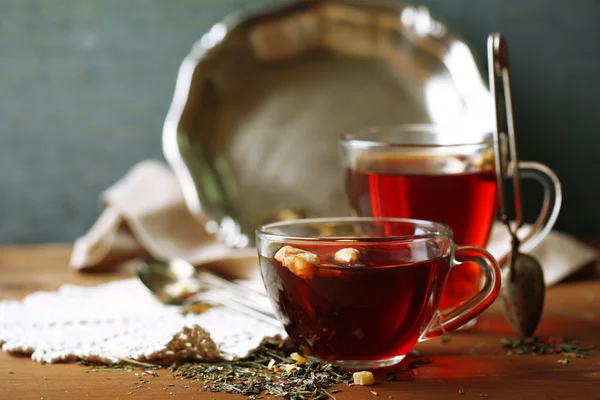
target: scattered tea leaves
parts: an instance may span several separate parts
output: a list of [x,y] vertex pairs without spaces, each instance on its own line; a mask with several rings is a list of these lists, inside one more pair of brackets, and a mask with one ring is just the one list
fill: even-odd
[[565,359],[561,359],[557,360],[557,363],[565,364],[569,364],[570,360],[566,358]]
[[419,357],[407,363],[393,371],[386,372],[386,381],[406,381],[410,380],[413,376],[405,372],[409,372],[417,368],[430,364],[434,361],[428,357]]
[[501,347],[509,350],[508,355],[515,353],[521,355],[536,354],[536,355],[559,354],[570,357],[582,358],[586,356],[594,355],[595,346],[581,347],[578,341],[560,337],[534,337],[536,338],[516,339],[500,338]]
[[[95,364],[87,360],[78,361],[77,364],[84,365],[92,368],[85,370],[85,373],[94,372],[117,372],[121,375],[124,375],[124,372],[132,372],[132,377],[136,380],[127,394],[133,394],[134,391],[145,388],[150,388],[149,384],[152,382],[152,378],[160,376],[155,370],[163,368],[161,366],[137,361],[131,362],[133,360],[124,359],[120,359],[120,363],[115,363],[107,365],[101,365]],[[111,377],[106,377],[105,380],[111,380]],[[134,368],[138,368],[138,372],[134,372]]]
[[458,390],[458,394],[463,395],[465,394],[465,391],[461,388],[459,389]]
[[414,369],[433,363],[433,362],[434,361],[427,357],[422,357],[424,358],[419,358],[414,360],[409,363],[406,369],[403,369],[406,371]]
[[[285,343],[274,341],[265,343],[246,358],[232,361],[196,363],[174,364],[169,369],[176,378],[185,380],[184,389],[192,388],[192,381],[200,382],[200,391],[205,392],[223,392],[245,396],[250,400],[257,400],[267,396],[296,400],[312,399],[317,400],[336,399],[335,395],[343,390],[337,388],[328,390],[334,386],[342,384],[353,385],[353,373],[330,365],[307,360],[299,354],[291,356],[291,350],[285,347]],[[133,371],[136,381],[127,394],[133,394],[135,390],[151,387],[152,378],[160,376],[156,370],[167,367],[120,358],[121,363],[102,366],[85,361],[77,363],[92,367],[84,372],[115,371]],[[388,373],[388,381],[406,380],[410,378],[396,375],[396,373],[409,371],[432,362],[429,358],[418,358],[409,362],[395,372]],[[170,383],[161,388],[171,394],[176,384]],[[372,395],[379,396],[379,392],[371,391]]]
[[290,358],[276,348],[266,345],[260,347],[247,358],[228,362],[184,364],[170,367],[176,378],[199,381],[203,382],[202,391],[221,392],[243,395],[256,399],[265,394],[277,397],[293,399],[315,399],[320,400],[336,398],[331,394],[340,390],[328,392],[329,388],[342,383],[350,383],[352,379],[352,373],[335,367],[330,364],[308,363],[298,364],[296,360]]

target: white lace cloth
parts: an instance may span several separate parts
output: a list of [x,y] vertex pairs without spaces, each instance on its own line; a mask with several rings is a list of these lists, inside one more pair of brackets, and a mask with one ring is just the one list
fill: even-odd
[[21,301],[0,301],[0,342],[3,350],[12,353],[31,355],[34,361],[52,363],[65,361],[88,360],[96,362],[110,363],[125,359],[144,361],[160,360],[164,362],[170,362],[176,359],[212,360],[242,357],[255,348],[267,337],[284,334],[284,330],[226,308],[214,308],[202,314],[183,315],[177,307],[164,305],[154,298],[138,279],[128,279],[91,287],[64,285],[56,292],[38,292],[30,295]]

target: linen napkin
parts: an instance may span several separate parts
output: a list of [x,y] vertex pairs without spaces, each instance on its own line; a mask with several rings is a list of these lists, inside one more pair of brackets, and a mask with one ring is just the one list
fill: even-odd
[[252,277],[256,269],[256,250],[251,248],[245,249],[232,249],[216,239],[203,228],[208,220],[191,214],[185,203],[182,191],[175,176],[163,162],[150,160],[141,162],[133,167],[124,177],[109,188],[101,195],[105,208],[99,218],[87,233],[75,241],[69,265],[76,270],[96,270],[110,268],[116,263],[147,255],[160,259],[182,258],[195,265],[203,265],[225,276],[242,279]]
[[[203,228],[207,220],[201,216],[192,215],[186,205],[178,181],[172,172],[164,163],[157,161],[143,161],[132,168],[128,174],[101,195],[106,207],[99,219],[85,235],[76,240],[70,262],[72,268],[84,271],[107,268],[118,261],[123,261],[148,254],[160,259],[183,258],[195,265],[201,265],[214,271],[235,278],[255,277],[258,264],[255,249],[233,249],[218,241]],[[594,249],[561,232],[552,231],[532,253],[539,259],[543,267],[547,287],[553,285],[594,261],[598,255]],[[498,259],[510,249],[510,238],[502,225],[498,224],[493,227],[488,249]]]

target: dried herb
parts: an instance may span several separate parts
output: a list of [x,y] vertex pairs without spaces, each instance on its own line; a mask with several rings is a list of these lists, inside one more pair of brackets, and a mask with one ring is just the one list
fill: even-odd
[[408,363],[403,366],[393,371],[386,372],[387,381],[405,381],[409,380],[413,377],[405,373],[426,365],[430,364],[434,361],[427,357],[420,357],[408,362]]
[[145,371],[144,369],[144,373],[145,373],[154,377],[159,377],[160,375],[156,372],[150,369],[146,369]]
[[[353,378],[351,373],[328,364],[310,363],[297,363],[272,345],[265,345],[258,349],[246,358],[229,362],[209,363],[200,363],[177,365],[170,367],[176,378],[203,382],[202,391],[223,392],[248,396],[250,398],[257,399],[266,394],[277,397],[293,399],[335,399],[332,393],[326,390],[336,385],[344,383],[349,384]],[[335,389],[336,394],[341,390]]]
[[395,374],[397,373],[394,372],[388,372],[387,375],[387,381],[399,381],[403,380],[402,378]]
[[500,338],[501,347],[509,350],[509,354],[516,353],[520,355],[536,354],[537,355],[558,354],[566,356],[581,358],[595,354],[594,350],[596,346],[581,347],[578,341],[565,338],[557,337],[534,337],[536,338],[516,339]]
[[463,395],[465,394],[465,391],[462,389],[458,389],[458,394]]
[[[186,381],[184,388],[191,388],[191,381],[200,381],[200,391],[224,392],[246,396],[250,400],[260,399],[267,395],[294,400],[309,399],[324,400],[337,398],[333,395],[343,390],[331,387],[341,384],[352,384],[353,378],[352,373],[333,366],[316,362],[298,362],[290,357],[292,350],[286,342],[274,341],[265,343],[246,358],[238,360],[213,363],[188,363],[181,365],[172,365],[169,369],[175,377]],[[159,376],[157,369],[166,367],[144,363],[126,359],[121,359],[119,364],[99,365],[84,360],[77,363],[92,367],[84,372],[117,371],[126,371],[133,372],[136,367],[138,372],[134,373],[136,381],[127,394],[133,394],[134,390],[151,387],[152,378]],[[388,373],[388,381],[401,381],[410,379],[410,376],[396,375],[431,363],[430,358],[416,358],[394,371]],[[169,383],[163,390],[173,389],[174,383]],[[376,396],[380,395],[376,392],[372,392]]]
[[433,362],[434,361],[427,357],[423,357],[414,360],[408,363],[407,368],[401,370],[406,371],[414,369],[433,363]]
[[[387,378],[386,380],[391,382],[394,381],[410,381],[413,377],[413,375],[408,374],[404,373],[407,371],[393,371],[395,372],[388,372],[387,374]],[[398,375],[398,373],[399,372],[402,374]]]

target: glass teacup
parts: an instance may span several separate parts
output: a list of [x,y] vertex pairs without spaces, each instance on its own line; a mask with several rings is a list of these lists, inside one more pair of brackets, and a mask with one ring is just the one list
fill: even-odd
[[[349,369],[370,369],[392,365],[401,361],[416,343],[458,328],[477,316],[496,299],[500,286],[500,270],[495,260],[486,250],[471,246],[457,247],[452,238],[452,231],[448,226],[433,222],[407,219],[350,217],[295,220],[264,225],[257,232],[257,246],[262,276],[266,289],[278,316],[287,332],[305,356],[312,360],[333,363]],[[463,261],[472,262],[480,268],[484,277],[482,289],[465,302],[442,315],[438,309],[440,300],[449,272]]]
[[[367,217],[419,218],[447,224],[453,229],[455,241],[460,245],[486,246],[497,215],[497,174],[492,137],[487,132],[451,126],[419,125],[372,128],[343,135],[340,141],[341,161],[346,170],[345,187],[350,206],[355,215]],[[528,235],[521,240],[521,249],[524,253],[529,251],[545,238],[555,223],[561,206],[560,183],[554,173],[546,166],[533,162],[518,162],[521,177],[534,179],[542,184],[545,194],[540,214]],[[480,268],[475,265],[467,263],[460,268],[452,271],[441,302],[441,309],[451,308],[467,300],[480,288]],[[510,175],[510,166],[505,162],[501,162],[502,167]],[[508,256],[508,252],[498,260],[502,266]]]

